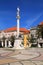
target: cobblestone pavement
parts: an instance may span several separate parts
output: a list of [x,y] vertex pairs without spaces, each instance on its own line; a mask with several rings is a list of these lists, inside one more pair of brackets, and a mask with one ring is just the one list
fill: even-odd
[[[7,58],[14,59],[12,60],[16,59],[20,61],[18,61],[13,63],[10,63],[10,65],[43,65],[43,48],[27,48],[29,49],[21,50],[10,50],[6,49],[8,50],[2,49],[0,49],[0,59]],[[8,64],[3,64],[6,65]]]

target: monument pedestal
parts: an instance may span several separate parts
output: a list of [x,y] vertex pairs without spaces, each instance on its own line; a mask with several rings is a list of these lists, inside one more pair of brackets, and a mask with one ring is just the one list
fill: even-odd
[[15,40],[13,49],[24,49],[24,46],[22,44],[22,39],[19,38]]

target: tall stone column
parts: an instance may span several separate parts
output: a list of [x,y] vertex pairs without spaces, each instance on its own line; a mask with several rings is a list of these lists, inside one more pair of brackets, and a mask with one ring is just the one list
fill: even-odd
[[21,9],[17,8],[17,39],[19,36],[19,27],[20,15],[19,14],[20,10]]
[[20,19],[20,10],[21,9],[17,8],[17,35],[15,40],[13,49],[25,49],[23,48],[25,47],[21,46],[22,41],[22,37],[20,40],[19,35],[20,31],[19,33],[20,29],[19,31],[20,27],[19,25]]
[[19,18],[17,21],[17,39],[19,36]]

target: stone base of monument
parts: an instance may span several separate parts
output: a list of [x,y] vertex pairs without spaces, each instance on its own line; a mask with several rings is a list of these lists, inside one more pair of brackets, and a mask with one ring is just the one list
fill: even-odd
[[23,47],[22,42],[23,40],[19,38],[17,39],[16,39],[14,43],[14,47],[11,49],[24,49],[24,45]]

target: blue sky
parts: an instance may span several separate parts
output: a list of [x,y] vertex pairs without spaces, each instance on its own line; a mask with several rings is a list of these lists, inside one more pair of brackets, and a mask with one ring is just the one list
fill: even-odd
[[20,18],[21,16],[20,21],[20,27],[23,27],[29,29],[32,27],[36,26],[41,22],[43,21],[43,0],[0,0],[0,30],[2,30],[12,27],[16,26],[17,22],[16,23],[17,18],[16,20],[16,14],[17,10],[16,10],[18,6],[20,9]]

